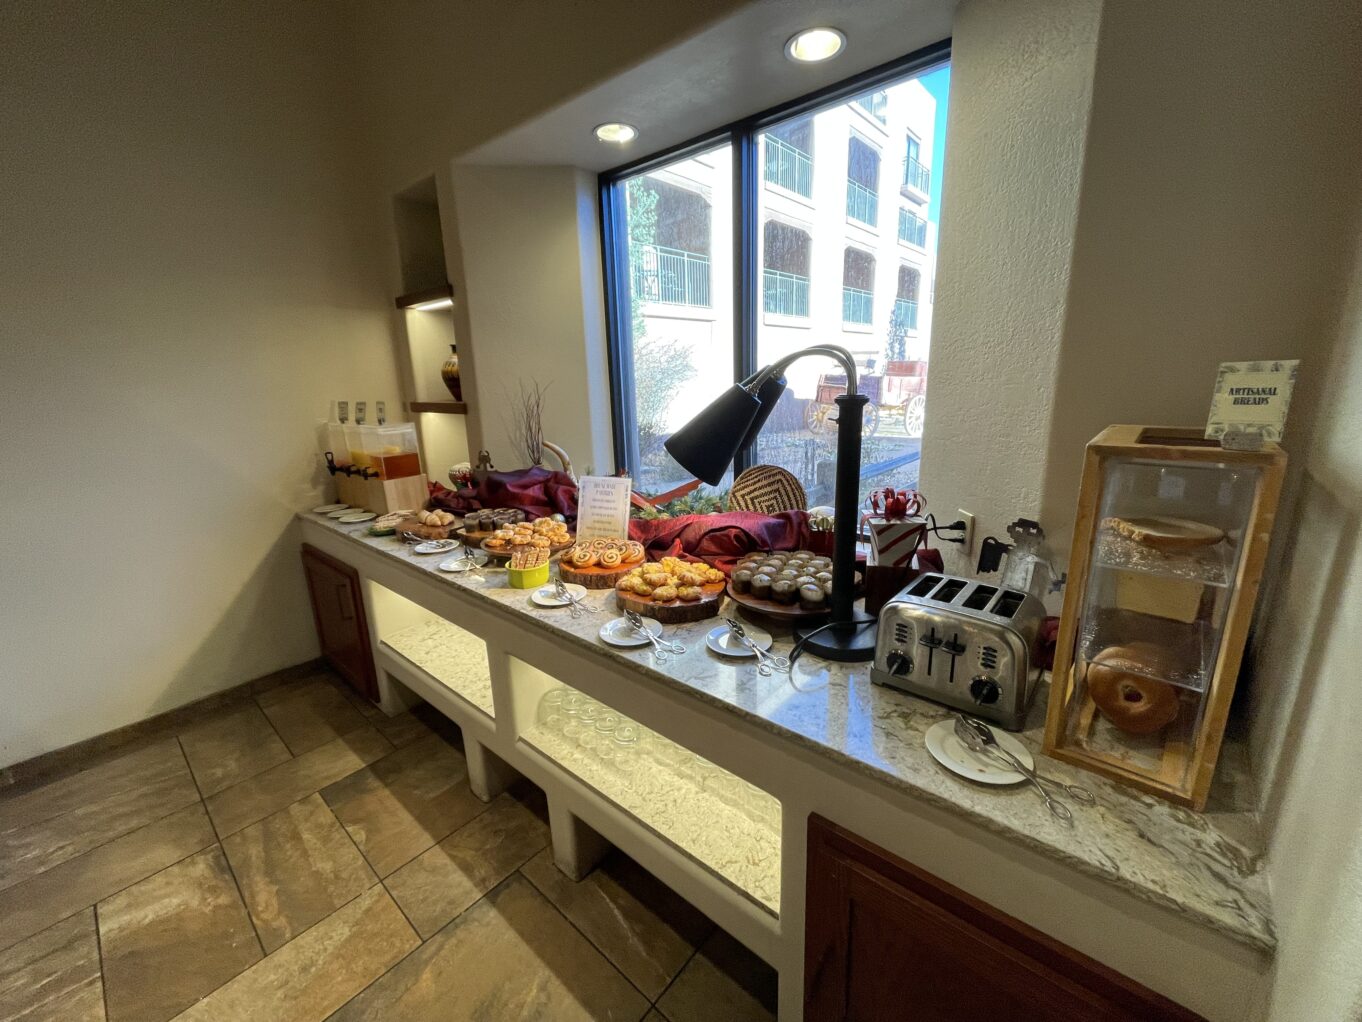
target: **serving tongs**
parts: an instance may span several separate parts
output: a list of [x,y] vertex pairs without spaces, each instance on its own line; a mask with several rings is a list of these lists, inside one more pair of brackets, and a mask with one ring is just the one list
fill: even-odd
[[574,619],[580,618],[588,609],[580,597],[574,596],[559,577],[555,576],[552,580],[555,596],[569,606],[570,616]]
[[636,632],[648,639],[653,648],[653,656],[656,662],[665,663],[670,655],[679,655],[686,652],[686,647],[677,641],[667,642],[661,639],[647,627],[642,616],[632,609],[625,609],[624,616]]
[[1035,770],[1028,767],[1010,751],[1002,747],[988,724],[959,713],[954,721],[954,734],[971,751],[990,757],[996,762],[1020,773],[1034,786],[1052,815],[1066,823],[1072,823],[1072,814],[1067,805],[1053,796],[1050,789],[1060,790],[1083,805],[1095,805],[1097,800],[1091,792],[1081,786],[1059,782],[1042,776]]
[[724,617],[723,620],[729,631],[738,641],[753,652],[758,662],[758,674],[769,677],[774,671],[788,673],[791,668],[791,662],[788,658],[772,654],[760,647],[745,631],[742,625],[734,618]]

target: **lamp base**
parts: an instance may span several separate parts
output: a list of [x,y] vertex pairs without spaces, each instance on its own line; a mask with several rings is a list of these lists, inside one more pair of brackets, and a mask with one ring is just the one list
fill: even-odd
[[867,662],[874,658],[877,634],[874,625],[877,618],[858,609],[853,609],[850,621],[827,626],[811,625],[796,629],[795,633],[807,653],[826,659],[839,662]]

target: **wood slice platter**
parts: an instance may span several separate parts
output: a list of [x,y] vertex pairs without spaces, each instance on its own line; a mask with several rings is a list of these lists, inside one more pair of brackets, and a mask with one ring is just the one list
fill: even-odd
[[567,558],[560,558],[558,565],[559,576],[566,583],[575,583],[590,589],[612,589],[616,582],[630,572],[638,564],[622,565],[611,569],[598,566],[584,567],[575,567],[568,562]]
[[[499,549],[489,549],[484,544],[486,539],[492,535],[488,532],[483,538],[475,543],[470,539],[465,541],[470,545],[482,550],[490,557],[501,560],[509,560],[517,547],[510,546]],[[554,544],[549,547],[549,554],[550,558],[575,545],[573,541],[560,544]]]
[[730,580],[727,589],[728,596],[749,612],[788,622],[808,622],[830,615],[830,603],[821,609],[814,610],[802,608],[798,603],[786,604],[770,599],[758,598],[750,593],[738,593],[734,591]]
[[673,600],[666,603],[659,603],[651,598],[620,591],[616,591],[617,605],[621,611],[630,609],[644,616],[652,617],[667,625],[699,621],[718,615],[725,589],[725,582],[704,584],[702,597],[696,601]]

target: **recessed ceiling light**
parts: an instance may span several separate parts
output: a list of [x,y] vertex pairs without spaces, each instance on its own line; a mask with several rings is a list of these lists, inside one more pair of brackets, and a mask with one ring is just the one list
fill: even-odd
[[634,126],[620,122],[609,122],[595,126],[594,133],[598,141],[615,144],[623,144],[633,141],[638,135],[638,131]]
[[845,46],[846,37],[840,30],[829,27],[816,27],[799,32],[790,38],[785,45],[785,54],[789,59],[799,62],[819,62],[832,58],[841,52]]

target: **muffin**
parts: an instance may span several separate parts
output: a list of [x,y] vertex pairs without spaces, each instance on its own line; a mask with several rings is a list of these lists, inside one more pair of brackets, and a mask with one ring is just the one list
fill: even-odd
[[751,591],[751,585],[753,577],[753,572],[748,569],[739,569],[734,572],[732,576],[733,590],[735,593],[744,594]]
[[794,580],[797,587],[803,588],[804,586],[811,585],[817,585],[818,581],[813,575],[803,574],[798,577]]
[[773,582],[772,576],[764,572],[754,575],[751,579],[750,592],[755,597],[762,599],[770,599]]
[[773,599],[782,604],[791,605],[798,600],[798,590],[793,581],[786,579],[780,579],[771,584],[771,594]]
[[833,588],[833,583],[830,579],[829,581],[823,583],[823,587],[824,591],[827,595],[831,596]]
[[800,606],[807,610],[826,610],[827,596],[820,585],[814,584],[806,584],[798,587],[798,595]]
[[831,571],[827,570],[818,571],[814,576],[814,580],[820,584],[829,584],[832,582],[833,578]]
[[808,560],[816,556],[813,551],[802,549],[797,551],[796,551],[794,556]]
[[777,579],[793,581],[800,576],[800,572],[794,569],[789,568],[785,568],[776,573]]

